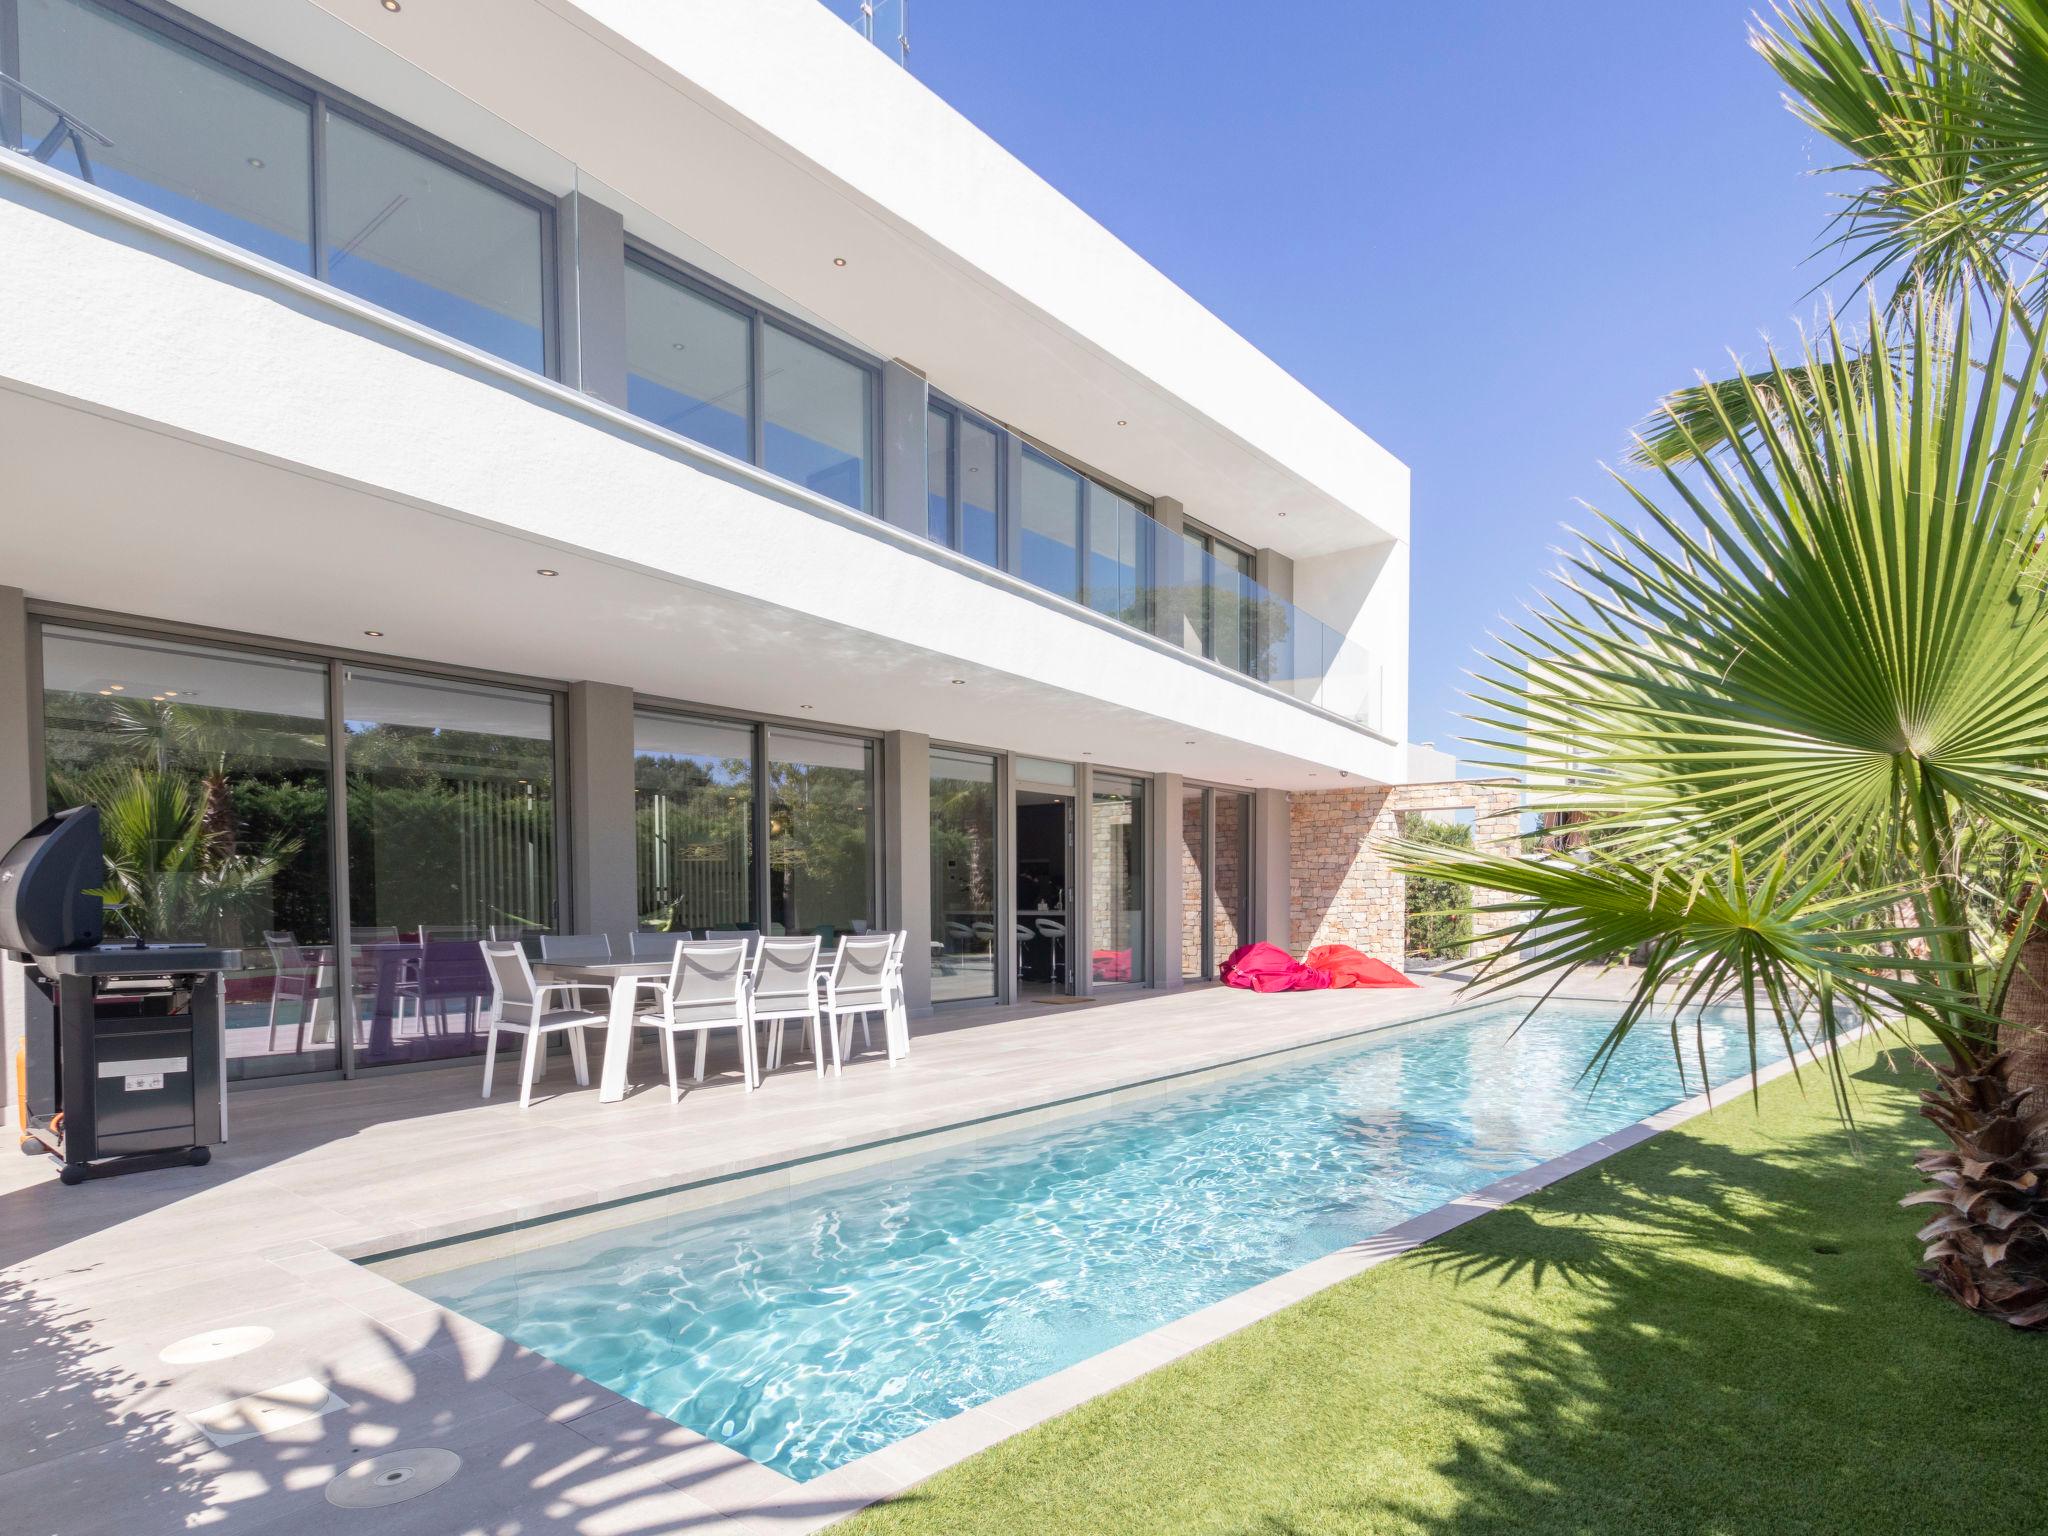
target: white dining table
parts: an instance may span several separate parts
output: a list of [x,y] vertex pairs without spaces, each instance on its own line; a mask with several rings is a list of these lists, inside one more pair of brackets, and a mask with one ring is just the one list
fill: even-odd
[[533,964],[536,975],[547,981],[575,983],[605,988],[609,994],[608,1017],[599,1093],[601,1103],[623,1099],[627,1084],[627,1071],[632,1045],[632,1023],[636,1004],[645,990],[643,980],[665,978],[673,963],[667,958],[644,958],[609,962],[544,961]]

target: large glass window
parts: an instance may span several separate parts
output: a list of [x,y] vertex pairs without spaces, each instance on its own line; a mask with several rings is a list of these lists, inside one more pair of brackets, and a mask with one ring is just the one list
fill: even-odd
[[640,713],[635,719],[636,868],[640,926],[656,930],[727,930],[757,926],[753,913],[754,731],[748,726]]
[[932,926],[934,949],[932,992],[933,1002],[992,998],[996,993],[995,952],[998,877],[997,850],[996,763],[992,756],[933,750],[930,759],[930,834]]
[[1211,952],[1210,965],[1212,973],[1234,950],[1249,941],[1250,832],[1252,817],[1252,797],[1241,793],[1219,790],[1213,792],[1213,836],[1211,842],[1211,875],[1206,919]]
[[769,931],[796,935],[818,933],[828,938],[864,930],[875,923],[875,885],[873,859],[873,747],[862,739],[773,730],[768,733],[769,847]]
[[311,107],[309,101],[269,86],[144,24],[83,0],[15,0],[19,19],[19,78],[43,103],[0,82],[0,123],[19,126],[12,147],[47,152],[47,163],[201,230],[301,271],[311,271]]
[[952,506],[952,424],[954,419],[951,413],[928,408],[926,436],[927,533],[933,542],[950,547],[954,545]]
[[49,809],[99,806],[105,854],[109,936],[208,943],[241,949],[244,964],[226,977],[228,1070],[235,1079],[339,1067],[330,857],[330,783],[325,666],[173,642],[49,628],[42,644],[44,747]]
[[1207,841],[1207,792],[1199,787],[1184,789],[1180,823],[1181,965],[1183,978],[1197,979],[1209,976],[1211,962],[1205,950]]
[[1092,480],[1086,483],[1088,537],[1087,602],[1099,612],[1136,627],[1149,628],[1141,550],[1141,525],[1147,520],[1136,503]]
[[763,466],[775,473],[858,510],[870,509],[869,436],[871,374],[867,369],[772,325],[765,328],[762,369]]
[[1147,926],[1145,812],[1145,781],[1097,775],[1089,809],[1090,864],[1089,875],[1091,974],[1096,983],[1144,982],[1147,978]]
[[548,694],[350,667],[345,684],[349,904],[360,1011],[366,1014],[357,1061],[365,1065],[480,1052],[492,988],[476,941],[493,935],[555,928],[557,888],[554,789],[554,702]]
[[736,458],[751,461],[751,321],[747,315],[633,263],[627,265],[625,280],[628,368],[628,408],[638,416]]
[[990,566],[1001,567],[1002,559],[999,504],[1003,441],[994,429],[964,413],[935,407],[928,412],[927,443],[928,530],[931,538]]
[[544,370],[544,221],[539,208],[331,109],[325,122],[325,278],[336,286],[534,371]]
[[1074,600],[1080,597],[1080,571],[1079,550],[1083,480],[1078,474],[1027,449],[1024,456],[1020,499],[1021,576],[1036,586]]

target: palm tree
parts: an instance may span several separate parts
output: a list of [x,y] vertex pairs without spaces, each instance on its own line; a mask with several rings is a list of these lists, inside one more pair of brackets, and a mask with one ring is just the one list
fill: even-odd
[[[1723,1003],[1745,1010],[1753,1058],[1760,1030],[1823,1045],[1858,1014],[1933,1041],[1936,1080],[1923,1109],[1950,1145],[1919,1160],[1932,1186],[1913,1198],[1941,1208],[1924,1230],[1927,1278],[1964,1304],[2027,1328],[2048,1325],[2048,1092],[2015,1083],[1997,1029],[2022,951],[2043,915],[2039,883],[2048,849],[2048,519],[2040,498],[2048,447],[2043,397],[2048,351],[2021,328],[2018,297],[2008,298],[1975,360],[1969,305],[1916,294],[1905,308],[1898,354],[1878,349],[1854,372],[1839,327],[1804,361],[1737,384],[1749,431],[1719,412],[1723,455],[1707,455],[1676,413],[1666,418],[1688,451],[1656,465],[1662,498],[1622,480],[1647,528],[1605,519],[1605,537],[1567,560],[1562,591],[1506,639],[1475,690],[1476,741],[1527,772],[1539,805],[1579,815],[1580,845],[1496,855],[1402,846],[1395,856],[1408,873],[1502,893],[1479,908],[1511,921],[1478,984],[1501,989],[1641,949],[1633,993],[1595,1065],[1652,1018],[1679,1034],[1686,1011]],[[1811,412],[1783,412],[1762,397],[1826,402]],[[1829,1057],[1840,1105],[1850,1108],[1838,1058]]]
[[[1756,24],[1751,42],[1783,82],[1788,108],[1850,157],[1827,171],[1849,183],[1823,250],[1839,259],[1832,275],[1850,274],[1890,290],[1887,321],[1895,320],[1917,293],[1932,293],[1949,302],[1965,294],[1996,304],[2016,281],[2029,297],[2013,319],[2030,336],[2048,283],[2048,5],[2030,0],[1906,0],[1897,23],[1887,22],[1867,0],[1845,0],[1839,9],[1811,0],[1796,0],[1776,13],[1777,25]],[[1670,395],[1640,433],[1637,463],[1648,466],[1719,446],[1727,431],[1753,430],[1748,401],[1818,419],[1842,383],[1858,379],[1866,358],[1854,350],[1838,362],[1780,381],[1770,369],[1738,379],[1700,382]],[[1867,349],[1892,344],[1896,327],[1873,323]],[[1801,392],[1783,397],[1780,383]]]

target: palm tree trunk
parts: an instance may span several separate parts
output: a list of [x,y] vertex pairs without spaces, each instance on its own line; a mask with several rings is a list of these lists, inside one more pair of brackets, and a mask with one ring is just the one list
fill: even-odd
[[1938,1085],[1922,1093],[1922,1114],[1946,1133],[1951,1146],[1922,1153],[1914,1163],[1933,1185],[1901,1202],[1942,1208],[1917,1236],[1927,1244],[1921,1276],[1962,1305],[2022,1329],[2048,1328],[2048,928],[2036,927],[2026,938],[2004,1000],[1995,1053],[1978,1062],[1956,1061],[1937,1069]]

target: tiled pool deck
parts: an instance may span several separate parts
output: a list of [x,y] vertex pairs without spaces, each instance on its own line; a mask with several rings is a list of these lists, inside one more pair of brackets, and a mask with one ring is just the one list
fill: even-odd
[[[1159,1093],[1169,1078],[1457,1007],[1451,985],[1432,980],[1419,991],[1252,996],[1208,987],[1086,1007],[1026,1008],[968,1026],[920,1024],[906,1064],[862,1056],[838,1080],[787,1067],[750,1096],[730,1074],[670,1105],[650,1049],[636,1057],[633,1096],[604,1106],[559,1063],[524,1114],[502,1063],[498,1097],[479,1100],[477,1067],[236,1093],[232,1139],[211,1164],[62,1188],[45,1160],[0,1163],[0,1459],[0,1528],[26,1535],[248,1530],[422,1532],[712,1533],[811,1531],[997,1441],[1650,1133],[1641,1127],[1518,1177],[982,1406],[807,1484],[797,1484],[557,1366],[352,1261],[460,1234],[499,1230],[507,1243],[540,1240],[518,1224],[620,1201],[609,1209],[542,1228],[547,1238],[776,1187],[807,1175],[806,1161],[856,1149],[870,1163],[905,1154],[900,1138],[997,1134],[1100,1103],[1105,1092]],[[425,1445],[457,1451],[463,1469],[445,1489],[369,1513],[330,1506],[325,1484],[355,1459]],[[248,1396],[249,1437],[219,1446],[189,1416]],[[225,1359],[170,1345],[237,1327],[270,1330],[269,1340]]]

